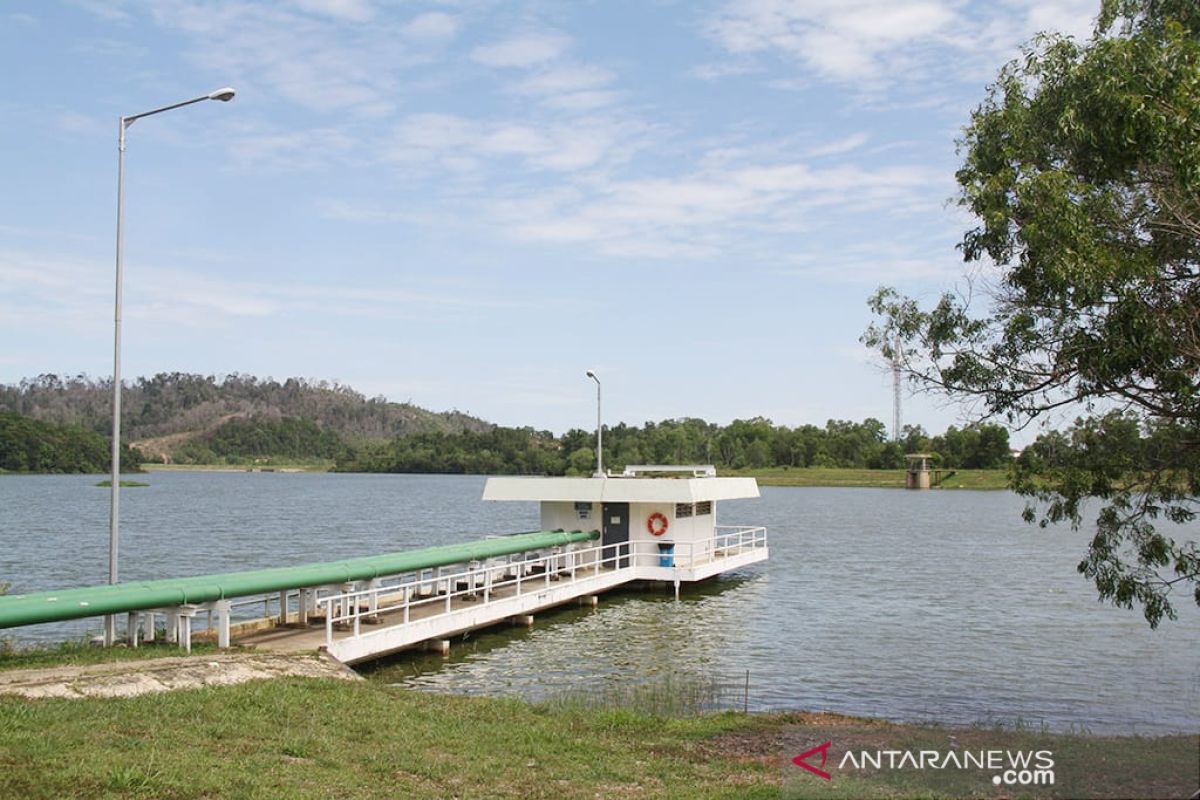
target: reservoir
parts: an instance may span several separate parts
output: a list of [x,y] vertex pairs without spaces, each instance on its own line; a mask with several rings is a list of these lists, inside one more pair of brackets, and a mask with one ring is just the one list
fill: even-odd
[[[1046,726],[1058,730],[1150,734],[1200,730],[1200,611],[1183,591],[1174,598],[1180,616],[1152,631],[1139,614],[1097,602],[1093,586],[1074,570],[1090,538],[1087,530],[1041,529],[1020,522],[1023,500],[1009,493],[763,487],[761,499],[722,503],[720,524],[768,526],[771,560],[686,591],[676,603],[668,593],[616,593],[604,596],[597,611],[572,609],[541,615],[533,629],[475,633],[455,645],[450,659],[404,656],[373,672],[371,678],[429,690],[546,699],[576,687],[695,672],[693,677],[750,675],[750,708],[824,710],[909,721]],[[538,529],[537,503],[482,503],[483,477],[183,472],[148,474],[150,486],[122,492],[121,579],[150,579],[292,565],[473,540],[490,534]],[[104,583],[107,577],[108,490],[94,486],[99,476],[2,476],[0,480],[0,581],[9,581],[14,593]],[[97,619],[5,631],[17,641],[71,639],[100,627]],[[1173,531],[1177,538],[1200,539],[1200,525]]]

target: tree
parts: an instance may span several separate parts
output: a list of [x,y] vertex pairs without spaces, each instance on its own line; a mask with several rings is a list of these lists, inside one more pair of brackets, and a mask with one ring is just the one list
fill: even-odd
[[1082,523],[1081,501],[1090,496],[1106,501],[1080,571],[1093,580],[1101,597],[1124,607],[1141,606],[1151,627],[1175,614],[1169,595],[1177,585],[1190,586],[1200,604],[1200,559],[1195,542],[1176,542],[1161,531],[1155,520],[1187,521],[1195,517],[1200,487],[1200,142],[1200,5],[1193,0],[1105,0],[1092,38],[1083,44],[1058,36],[1041,36],[1002,71],[959,142],[965,160],[957,175],[961,203],[980,220],[959,245],[967,261],[998,268],[985,293],[991,302],[984,313],[971,308],[971,298],[946,294],[930,311],[890,289],[882,289],[869,301],[878,318],[863,338],[890,358],[895,336],[902,338],[910,376],[920,384],[979,402],[983,413],[1023,425],[1057,408],[1082,408],[1093,415],[1078,424],[1096,438],[1111,435],[1102,412],[1114,409],[1135,415],[1139,425],[1168,431],[1172,442],[1154,468],[1115,478],[1109,462],[1078,461],[1070,474],[1049,471],[1014,486],[1045,507],[1042,522]]

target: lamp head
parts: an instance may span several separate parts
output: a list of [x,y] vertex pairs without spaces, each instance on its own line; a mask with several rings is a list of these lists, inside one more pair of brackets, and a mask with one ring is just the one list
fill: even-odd
[[223,102],[227,102],[233,99],[237,92],[231,87],[225,87],[209,93],[208,99],[213,100],[218,100]]
[[598,380],[598,379],[594,371],[590,369],[586,371],[586,376],[593,379],[594,380]]

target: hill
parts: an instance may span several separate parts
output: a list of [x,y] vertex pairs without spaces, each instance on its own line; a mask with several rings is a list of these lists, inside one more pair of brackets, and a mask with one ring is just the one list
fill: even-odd
[[[109,438],[77,426],[48,423],[13,413],[0,411],[0,472],[39,473],[102,473],[111,469],[111,447]],[[122,464],[125,471],[137,471],[138,457],[126,444],[122,449]]]
[[[492,424],[456,411],[433,412],[408,403],[393,403],[381,397],[371,398],[338,383],[292,378],[282,381],[238,374],[219,377],[175,372],[135,380],[123,391],[122,438],[157,460],[172,460],[183,449],[224,451],[244,442],[250,454],[259,455],[275,446],[289,452],[313,442],[322,453],[338,450],[333,438],[350,446],[416,434],[488,432]],[[107,436],[111,427],[111,381],[80,376],[68,377],[46,374],[11,385],[0,385],[0,409],[50,424],[72,426]],[[259,430],[252,434],[246,429],[249,421]]]

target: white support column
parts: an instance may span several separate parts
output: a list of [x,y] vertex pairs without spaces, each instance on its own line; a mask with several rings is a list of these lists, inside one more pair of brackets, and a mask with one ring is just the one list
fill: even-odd
[[371,592],[368,596],[368,609],[371,616],[373,617],[377,614],[379,605],[379,590],[383,582],[378,578],[373,578],[367,582],[367,589]]
[[197,609],[195,606],[180,606],[177,611],[179,623],[179,644],[187,653],[191,653],[192,621]]
[[179,640],[180,624],[180,616],[177,609],[173,609],[166,611],[166,629],[165,636],[167,644],[178,644]]
[[218,616],[218,647],[222,649],[228,649],[230,646],[230,629],[232,605],[231,601],[227,599],[214,601],[213,607]]
[[333,602],[327,598],[325,618],[326,636],[326,649],[332,647],[333,641]]
[[311,608],[315,605],[314,590],[309,588],[301,588],[299,591],[299,597],[298,610],[299,622],[302,627],[307,627],[309,623],[309,619]]
[[280,612],[278,624],[281,626],[286,626],[288,621],[288,590],[284,590],[279,593]]
[[134,648],[138,648],[138,612],[134,611],[127,614],[127,640],[130,647]]
[[156,634],[155,623],[156,612],[150,610],[143,612],[143,632],[142,637],[144,642],[149,643],[154,643]]
[[345,618],[343,624],[350,622],[349,616],[357,620],[359,613],[357,596],[345,596],[355,592],[359,589],[359,585],[353,582],[341,584],[341,592],[344,596],[342,601],[342,610],[341,615]]

